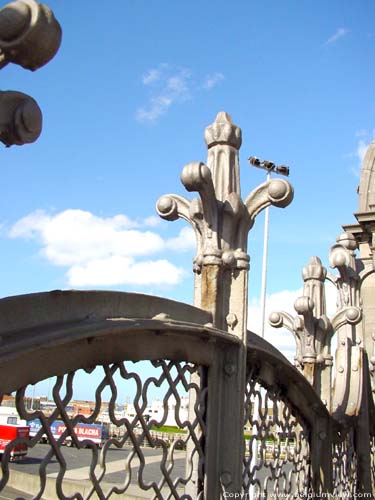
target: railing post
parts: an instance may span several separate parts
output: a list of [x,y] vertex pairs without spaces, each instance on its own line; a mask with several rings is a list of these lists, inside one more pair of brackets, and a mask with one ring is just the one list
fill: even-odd
[[366,498],[370,498],[373,493],[372,489],[371,468],[370,424],[369,409],[369,402],[372,399],[370,378],[368,368],[368,359],[366,353],[362,350],[362,359],[361,364],[363,376],[362,400],[359,413],[356,424],[355,440],[358,468],[357,472],[358,482],[357,486],[358,494],[365,494],[370,495]]
[[243,425],[243,404],[244,382],[245,350],[243,346],[239,344],[228,349],[218,351],[214,365],[210,370],[208,384],[208,398],[206,464],[207,464],[206,473],[205,498],[221,498],[221,493],[240,493],[242,484],[242,468],[244,448]]
[[320,494],[324,498],[334,498],[329,496],[332,492],[333,485],[332,478],[332,451],[333,437],[331,424],[329,419],[321,416],[316,417],[312,430],[311,443],[311,447],[312,491],[318,498]]

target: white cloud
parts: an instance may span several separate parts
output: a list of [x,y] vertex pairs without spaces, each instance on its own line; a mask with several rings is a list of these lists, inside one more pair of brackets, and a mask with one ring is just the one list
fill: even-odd
[[148,285],[158,285],[162,284],[173,285],[177,284],[182,278],[184,271],[178,268],[166,260],[136,262],[131,258],[124,256],[116,255],[104,259],[90,260],[87,264],[72,266],[67,273],[69,284],[74,287],[82,287],[99,285],[104,286],[108,286],[125,284]]
[[[280,351],[293,363],[296,347],[293,334],[284,328],[277,329],[270,326],[268,322],[269,315],[273,312],[285,311],[293,316],[297,314],[294,308],[294,303],[297,298],[303,296],[303,288],[296,290],[284,290],[267,296],[266,304],[265,325],[265,339]],[[261,324],[262,320],[261,316],[260,299],[254,299],[249,302],[248,323],[248,329],[259,335],[261,334]],[[325,290],[327,302],[327,314],[330,318],[336,311],[336,288],[328,282]]]
[[185,227],[181,229],[181,230],[178,236],[167,240],[166,245],[168,249],[179,251],[184,251],[196,248],[196,240],[194,232],[191,227]]
[[185,101],[191,97],[190,84],[191,73],[189,69],[185,68],[179,69],[172,69],[168,64],[160,65],[158,69],[150,70],[142,80],[145,85],[149,85],[150,83],[159,82],[157,89],[153,88],[152,93],[146,106],[138,108],[136,112],[137,121],[153,123],[168,111],[171,106]]
[[10,235],[13,238],[21,237],[25,239],[30,239],[36,236],[47,225],[51,218],[42,210],[37,210],[21,219],[11,228]]
[[17,222],[12,228],[10,233],[11,237],[20,237],[40,236],[44,247],[43,251],[46,257],[55,265],[68,266],[89,260],[117,254],[131,256],[146,255],[164,248],[164,242],[160,236],[152,232],[133,229],[137,224],[124,215],[117,215],[111,218],[100,218],[86,211],[78,210],[67,210],[50,217],[42,211],[35,212]]
[[156,67],[149,70],[142,76],[142,83],[148,89],[149,95],[146,105],[139,107],[136,111],[135,116],[138,121],[142,123],[156,123],[158,119],[167,113],[171,107],[191,99],[194,94],[199,91],[211,89],[224,79],[224,75],[219,72],[208,74],[199,85],[195,83],[190,69],[178,67],[166,63],[162,63]]
[[224,80],[224,76],[221,72],[217,72],[211,75],[207,75],[204,81],[203,86],[204,89],[209,90],[216,86],[220,81]]
[[160,70],[158,69],[151,69],[142,77],[142,81],[144,85],[148,85],[160,79]]
[[154,84],[158,81],[159,81],[164,71],[168,69],[169,65],[165,63],[160,63],[156,68],[152,68],[145,73],[142,77],[142,83],[145,85],[149,85]]
[[340,28],[338,28],[334,34],[332,36],[327,39],[323,45],[326,46],[332,44],[336,42],[341,38],[342,38],[347,35],[350,31],[349,29],[342,27]]
[[165,250],[184,251],[194,248],[193,241],[189,228],[183,228],[177,237],[165,239],[151,230],[142,230],[142,226],[156,227],[156,218],[150,217],[141,222],[134,221],[122,214],[107,218],[99,217],[87,211],[71,209],[52,215],[41,210],[31,213],[14,224],[9,233],[11,238],[37,239],[41,244],[41,253],[51,264],[69,268],[67,274],[69,286],[82,286],[120,284],[174,284],[181,280],[183,272],[166,260],[138,261],[134,260]]
[[150,216],[143,220],[144,225],[150,227],[156,227],[160,225],[161,221],[160,217],[154,216]]
[[174,93],[178,96],[188,96],[189,92],[188,83],[188,78],[190,78],[190,71],[186,69],[182,69],[178,74],[174,75],[167,79],[167,84],[166,89],[172,93]]

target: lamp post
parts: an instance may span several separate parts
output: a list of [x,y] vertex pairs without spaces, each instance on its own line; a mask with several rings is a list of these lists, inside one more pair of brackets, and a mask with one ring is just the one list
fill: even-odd
[[[266,207],[265,211],[264,232],[263,254],[262,267],[261,294],[261,335],[264,339],[265,323],[266,290],[267,286],[267,273],[268,251],[269,229],[269,207]],[[280,175],[289,176],[289,167],[285,165],[281,165],[277,166],[271,161],[266,160],[262,161],[256,157],[250,157],[248,160],[252,166],[266,170],[267,174],[266,180],[269,181],[271,177],[272,172],[276,173]]]
[[[269,232],[269,205],[265,209],[264,234],[263,251],[261,289],[261,337],[264,338],[265,330],[265,319],[266,299],[267,277],[268,248]],[[266,170],[267,174],[266,179],[268,183],[271,178],[271,173],[274,172],[281,175],[289,176],[289,168],[285,165],[276,166],[272,161],[262,161],[256,157],[251,157],[247,159],[252,166]],[[259,400],[257,397],[254,401],[253,418],[254,425],[251,433],[256,435],[257,431],[257,427],[254,422],[259,419]],[[257,465],[258,455],[258,444],[257,437],[253,438],[252,453],[253,468]],[[250,499],[253,500],[257,499],[256,492],[256,487],[253,483],[250,488]]]

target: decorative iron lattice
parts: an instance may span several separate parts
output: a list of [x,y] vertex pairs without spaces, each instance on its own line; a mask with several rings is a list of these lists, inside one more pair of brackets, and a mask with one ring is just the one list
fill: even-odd
[[372,486],[372,490],[375,491],[375,436],[371,435],[373,436],[370,436],[370,460],[371,476]]
[[243,493],[252,492],[252,498],[260,499],[277,498],[303,498],[310,493],[310,452],[307,427],[301,419],[292,410],[287,401],[283,400],[278,390],[266,389],[259,384],[254,371],[248,373],[245,395],[245,451],[243,475]]
[[[342,441],[338,443],[333,444],[333,450],[332,454],[333,458],[333,498],[339,498],[343,497],[348,498],[350,494],[353,499],[356,495],[357,481],[357,467],[358,469],[357,457],[354,439],[354,430],[350,429],[349,431],[342,435]],[[373,458],[373,453],[370,454]]]
[[[53,404],[38,410],[30,410],[30,387],[17,390],[16,403],[19,416],[30,423],[37,422],[35,434],[30,440],[18,439],[8,445],[2,459],[2,477],[0,483],[0,491],[7,484],[13,484],[12,476],[17,474],[17,470],[33,474],[38,479],[36,491],[30,492],[34,499],[41,499],[52,481],[58,498],[84,500],[92,498],[109,499],[123,493],[143,494],[144,498],[194,500],[203,496],[199,490],[193,497],[185,493],[185,487],[193,478],[197,478],[198,490],[203,489],[206,389],[201,388],[205,369],[188,363],[162,360],[153,362],[124,362],[98,367],[88,374],[82,370],[62,376],[56,377],[52,390]],[[84,412],[76,414],[71,410],[77,385],[90,384],[96,388],[92,406]],[[84,424],[92,424],[101,420],[107,420],[108,424],[101,427],[109,433],[105,439],[95,442],[94,438],[81,440],[77,429]],[[29,454],[18,463],[10,464],[12,448],[26,442]],[[161,432],[160,428],[173,424],[177,427],[175,433]],[[122,414],[119,410],[120,402],[124,406]],[[188,397],[195,403],[189,407]],[[68,447],[63,444],[70,444],[74,449]],[[40,444],[43,439],[47,444]]]

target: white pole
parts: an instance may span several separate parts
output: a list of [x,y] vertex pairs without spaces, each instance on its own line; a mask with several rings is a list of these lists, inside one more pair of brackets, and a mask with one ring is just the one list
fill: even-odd
[[[264,228],[263,256],[262,265],[261,295],[261,337],[264,338],[265,330],[266,297],[267,281],[268,246],[269,234],[269,207],[266,207],[265,211]],[[256,438],[252,444],[252,458],[250,470],[256,466],[258,461],[258,443]],[[257,397],[254,401],[254,405],[253,420],[255,421],[259,419],[259,400]],[[255,485],[250,485],[250,500],[256,500],[258,497]],[[253,424],[252,435],[256,435],[257,431],[257,426]],[[267,174],[267,181],[269,181],[271,176],[269,171]],[[254,478],[256,477],[254,473]]]
[[[266,207],[265,211],[264,230],[263,256],[262,269],[261,294],[261,335],[264,339],[265,327],[266,300],[267,278],[268,251],[269,229],[269,207]],[[270,172],[267,173],[267,181],[271,180],[270,179]]]

